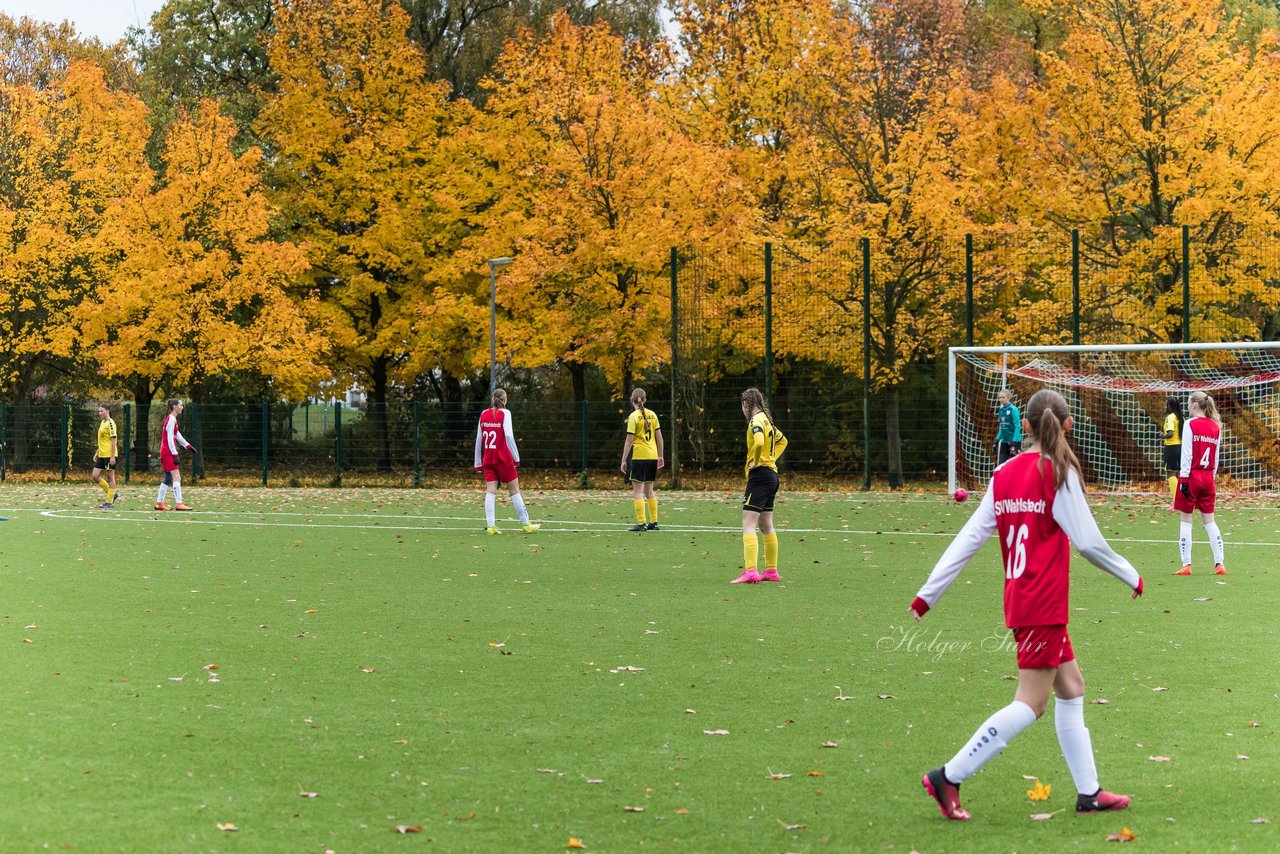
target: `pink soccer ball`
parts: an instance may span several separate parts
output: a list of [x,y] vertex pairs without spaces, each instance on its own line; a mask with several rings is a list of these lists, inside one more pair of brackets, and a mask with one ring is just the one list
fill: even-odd
[[953,497],[957,503],[962,503],[966,501],[968,497],[968,491],[963,487],[955,490]]

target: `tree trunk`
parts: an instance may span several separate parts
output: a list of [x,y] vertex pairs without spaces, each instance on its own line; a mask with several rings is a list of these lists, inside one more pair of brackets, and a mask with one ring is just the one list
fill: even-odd
[[134,381],[132,390],[136,411],[135,415],[134,456],[133,471],[139,473],[149,473],[149,416],[154,397],[154,391],[150,378],[138,376]]
[[372,399],[369,407],[369,411],[374,420],[378,446],[377,466],[379,471],[391,471],[391,444],[387,408],[389,388],[389,359],[385,357],[378,357],[373,360],[371,373],[372,385]]
[[583,363],[575,361],[565,361],[563,364],[571,376],[572,385],[574,400],[579,406],[586,400],[585,383],[585,377],[586,367]]
[[895,385],[885,389],[885,400],[887,465],[890,484],[892,488],[901,488],[904,484],[902,468],[901,438],[899,416],[899,388]]

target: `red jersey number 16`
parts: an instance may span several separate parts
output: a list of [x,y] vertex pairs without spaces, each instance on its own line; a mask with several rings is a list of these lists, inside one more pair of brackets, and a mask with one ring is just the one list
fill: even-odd
[[1026,550],[1026,541],[1029,535],[1029,529],[1025,523],[1015,528],[1010,526],[1006,540],[1007,551],[1005,567],[1007,579],[1018,579],[1025,572],[1027,559]]

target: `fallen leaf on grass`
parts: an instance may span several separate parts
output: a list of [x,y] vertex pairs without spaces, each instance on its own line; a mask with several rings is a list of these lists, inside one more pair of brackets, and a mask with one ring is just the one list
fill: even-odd
[[586,847],[582,840],[578,838],[570,837],[566,844],[566,848],[573,849],[585,849]]
[[824,748],[833,749],[839,746],[837,742],[832,741],[828,740],[819,745]]
[[497,642],[489,642],[488,645],[491,648],[501,648],[505,647],[505,643]]
[[806,824],[799,823],[795,824],[788,824],[779,819],[778,822],[783,826],[785,830],[790,831],[798,830],[807,828]]
[[1109,700],[1105,698],[1098,698],[1091,702],[1095,704],[1104,705],[1109,705]]
[[1259,817],[1250,820],[1250,823],[1257,824],[1268,824],[1271,822],[1265,817]]
[[1171,761],[1171,757],[1161,755],[1159,756],[1148,756],[1149,761],[1156,762],[1167,762]]
[[207,671],[216,671],[221,667],[217,664],[211,663],[202,667]]
[[1029,817],[1034,821],[1045,821],[1053,819],[1059,813],[1063,812],[1063,808],[1050,813],[1041,813],[1033,814]]
[[300,789],[299,793],[300,797],[305,798],[317,798],[319,793],[315,792],[302,790]]
[[477,813],[473,811],[468,814],[463,816],[456,816],[455,819],[457,821],[468,821],[473,820],[477,817]]
[[624,812],[635,813],[641,813],[646,809],[642,806],[624,806]]
[[360,670],[365,673],[371,673],[375,672],[375,668],[371,667],[359,667]]
[[1255,720],[1250,720],[1248,723],[1249,727],[1256,728],[1260,727],[1260,724]]
[[1202,602],[1213,601],[1213,597],[1198,597],[1192,601]]
[[239,830],[238,826],[233,823],[216,823],[216,828],[220,831],[233,832]]
[[1237,754],[1236,759],[1239,760],[1247,760],[1250,758],[1246,755],[1240,754]]
[[586,783],[590,785],[599,785],[604,783],[603,779],[586,779]]
[[703,730],[704,734],[711,735],[727,735],[731,733],[727,730],[723,729],[718,729],[714,730]]
[[1129,828],[1124,827],[1117,833],[1109,834],[1105,839],[1109,842],[1128,842],[1133,841],[1138,837]]
[[807,772],[807,776],[812,777],[821,777],[825,776],[825,772],[818,770],[811,770]]
[[424,826],[408,825],[396,825],[394,828],[395,832],[403,834],[424,832],[425,828]]
[[674,812],[678,815],[687,815],[689,812],[687,808],[679,808]]
[[1032,789],[1028,790],[1027,794],[1030,799],[1034,801],[1042,801],[1046,800],[1050,797],[1051,789],[1051,785],[1045,785],[1037,778]]
[[838,701],[847,701],[857,699],[852,696],[848,696],[844,695],[841,686],[836,685],[835,688],[837,692],[837,695],[834,699]]
[[310,614],[318,613],[318,609],[308,609],[303,613]]
[[558,773],[556,769],[548,768],[539,768],[535,770],[539,773],[550,774],[554,774]]
[[889,694],[876,694],[877,698],[882,700],[887,699],[896,699],[895,695]]
[[785,773],[771,773],[769,777],[773,780],[781,780],[790,778],[793,775]]
[[617,668],[609,670],[610,673],[629,672],[645,672],[645,668],[630,666],[620,666]]

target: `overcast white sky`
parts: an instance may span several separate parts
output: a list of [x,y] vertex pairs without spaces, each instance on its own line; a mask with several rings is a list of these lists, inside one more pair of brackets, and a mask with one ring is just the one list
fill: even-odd
[[0,0],[0,11],[13,18],[25,17],[55,23],[70,20],[81,35],[97,37],[107,44],[122,39],[127,28],[131,26],[147,27],[151,16],[163,5],[163,0]]

